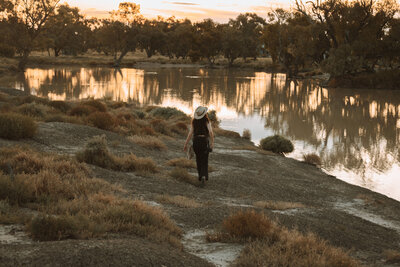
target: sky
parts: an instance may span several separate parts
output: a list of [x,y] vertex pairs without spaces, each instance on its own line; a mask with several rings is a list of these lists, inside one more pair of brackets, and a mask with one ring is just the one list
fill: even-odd
[[[141,14],[148,18],[153,18],[159,15],[165,17],[175,16],[177,18],[188,18],[194,21],[199,21],[206,18],[211,18],[219,22],[227,22],[230,18],[234,18],[241,13],[250,12],[255,12],[260,16],[265,17],[269,9],[280,7],[288,8],[292,0],[232,0],[228,1],[208,0],[191,0],[187,1],[183,0],[170,1],[160,0],[138,0],[136,1],[130,1],[140,5],[141,9]],[[94,16],[102,18],[108,17],[109,11],[118,9],[119,2],[130,2],[127,0],[118,1],[102,0],[65,0],[61,3],[67,3],[71,6],[76,6],[80,8],[83,14],[89,16]]]

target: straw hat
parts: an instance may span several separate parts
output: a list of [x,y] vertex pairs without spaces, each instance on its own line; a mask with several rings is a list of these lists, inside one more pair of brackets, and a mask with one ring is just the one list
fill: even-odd
[[194,113],[194,118],[196,119],[200,119],[204,117],[207,113],[208,108],[206,107],[198,106],[200,107],[197,107]]

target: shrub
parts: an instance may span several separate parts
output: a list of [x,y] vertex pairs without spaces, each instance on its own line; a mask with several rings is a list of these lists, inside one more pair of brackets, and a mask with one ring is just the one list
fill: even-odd
[[43,241],[50,241],[61,240],[71,238],[78,238],[78,223],[73,217],[69,216],[62,216],[58,217],[52,216],[38,216],[31,221],[28,226],[28,230],[31,234],[34,240]]
[[196,168],[196,163],[192,160],[191,160],[184,158],[176,158],[168,161],[165,163],[169,166],[172,166],[184,168]]
[[140,119],[144,119],[146,117],[146,113],[140,110],[133,110],[133,115],[134,113],[136,117]]
[[321,166],[322,164],[322,162],[320,158],[317,154],[313,153],[309,154],[307,154],[303,155],[303,158],[304,162],[305,162],[312,165]]
[[310,267],[329,267],[333,266],[340,267],[351,267],[362,266],[359,262],[353,259],[341,249],[330,246],[325,241],[318,238],[312,234],[308,234],[304,235],[296,231],[288,231],[286,230],[281,232],[280,236],[280,240],[272,244],[261,241],[252,242],[243,249],[239,257],[235,262],[235,266],[254,266],[254,262],[259,266],[287,266]]
[[17,111],[22,114],[25,115],[39,118],[43,118],[49,113],[49,109],[48,107],[41,104],[39,104],[32,102],[34,103],[30,103],[24,104],[18,107]]
[[172,177],[180,181],[194,185],[199,185],[198,180],[185,169],[183,168],[178,167],[176,168],[175,168],[168,174]]
[[175,108],[169,107],[158,107],[153,109],[149,112],[151,116],[158,117],[165,119],[169,119],[173,117],[182,117],[186,118],[187,116],[185,113]]
[[107,106],[105,104],[98,100],[87,100],[89,101],[85,101],[82,103],[83,105],[92,107],[96,110],[102,112],[106,112],[107,110]]
[[271,151],[278,154],[289,153],[293,151],[294,147],[291,141],[279,135],[275,135],[262,139],[260,142],[260,147],[264,150]]
[[177,121],[179,122],[174,123],[170,128],[171,131],[178,134],[183,135],[185,135],[186,134],[188,130],[187,123],[181,121]]
[[150,122],[152,127],[156,132],[166,135],[170,135],[171,133],[166,122],[164,120],[160,119],[155,119]]
[[221,129],[219,128],[215,128],[214,131],[215,135],[218,136],[222,136],[230,138],[239,138],[241,137],[239,133],[233,131]]
[[215,126],[213,127],[217,127],[220,123],[220,122],[217,117],[216,111],[215,110],[211,110],[209,111],[208,112],[208,116],[212,124],[213,125]]
[[87,116],[96,111],[96,109],[94,107],[86,105],[78,104],[80,105],[78,105],[74,107],[69,111],[69,115],[74,116]]
[[54,115],[50,115],[45,118],[45,122],[62,122],[76,124],[82,124],[82,120],[78,117],[69,116],[61,114],[52,114]]
[[167,148],[165,144],[158,138],[153,136],[135,136],[137,135],[129,137],[129,141],[130,140],[136,144],[137,144],[146,148],[154,149],[159,150],[167,150]]
[[140,133],[146,135],[156,135],[156,133],[152,127],[148,126],[144,126],[143,128],[142,126]]
[[96,136],[91,139],[86,143],[85,148],[82,152],[77,153],[77,159],[84,162],[101,167],[108,169],[118,169],[118,164],[114,155],[110,152],[108,148],[106,139],[104,135],[102,136]]
[[18,105],[27,104],[35,102],[40,104],[47,105],[49,101],[49,100],[45,98],[41,98],[33,95],[28,95],[24,96],[18,96],[12,100],[12,101]]
[[115,125],[115,121],[113,116],[106,112],[94,112],[88,116],[88,121],[94,126],[100,129],[107,130],[111,130]]
[[17,114],[11,113],[4,113],[0,115],[0,136],[1,138],[17,140],[23,138],[29,138],[33,137],[37,130],[37,126],[33,119],[29,117]]
[[277,240],[278,236],[278,229],[275,223],[264,215],[263,213],[258,213],[253,210],[249,210],[245,211],[240,211],[235,214],[231,215],[223,221],[222,226],[222,233],[228,234],[232,239],[237,240],[260,239],[264,239],[268,240],[273,241]]
[[47,104],[50,106],[64,113],[68,112],[70,110],[71,106],[70,104],[64,101],[51,101]]
[[242,138],[249,140],[251,140],[251,133],[249,129],[244,129],[242,134]]
[[84,151],[78,152],[76,156],[79,161],[81,161],[104,168],[113,170],[122,171],[128,171],[149,172],[153,173],[157,172],[157,167],[153,160],[149,158],[137,158],[134,154],[127,155],[123,157],[117,157],[110,152],[108,148],[106,140],[104,135],[102,136],[96,136],[87,142]]

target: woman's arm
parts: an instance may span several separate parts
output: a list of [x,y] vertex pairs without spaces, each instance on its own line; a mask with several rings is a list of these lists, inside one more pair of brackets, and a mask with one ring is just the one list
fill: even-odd
[[214,134],[212,129],[211,122],[209,122],[208,124],[207,122],[207,127],[209,132],[210,138],[210,148],[213,149],[214,147]]
[[187,149],[187,146],[192,137],[193,133],[193,127],[191,127],[186,140],[185,143],[184,147],[184,151],[188,150]]

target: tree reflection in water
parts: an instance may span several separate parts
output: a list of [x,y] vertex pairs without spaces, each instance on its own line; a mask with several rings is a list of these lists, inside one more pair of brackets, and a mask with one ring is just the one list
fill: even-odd
[[[23,76],[13,77],[12,81],[2,85],[12,86],[54,99],[81,99],[90,97],[101,98],[105,97],[123,101],[130,101],[145,105],[173,105],[191,114],[196,105],[203,104],[216,109],[222,119],[234,116],[238,117],[238,123],[251,117],[260,116],[264,118],[266,131],[282,134],[303,145],[295,148],[299,150],[317,152],[323,160],[325,169],[332,173],[343,170],[356,174],[356,184],[372,188],[378,183],[374,179],[377,173],[393,173],[392,169],[394,165],[399,166],[400,156],[398,145],[400,137],[400,92],[344,89],[327,89],[320,87],[313,80],[299,81],[287,81],[285,75],[243,70],[177,68],[122,69],[117,71],[109,68],[74,68],[28,69]],[[400,199],[400,192],[393,196]],[[256,136],[252,138],[259,139],[266,136]]]

